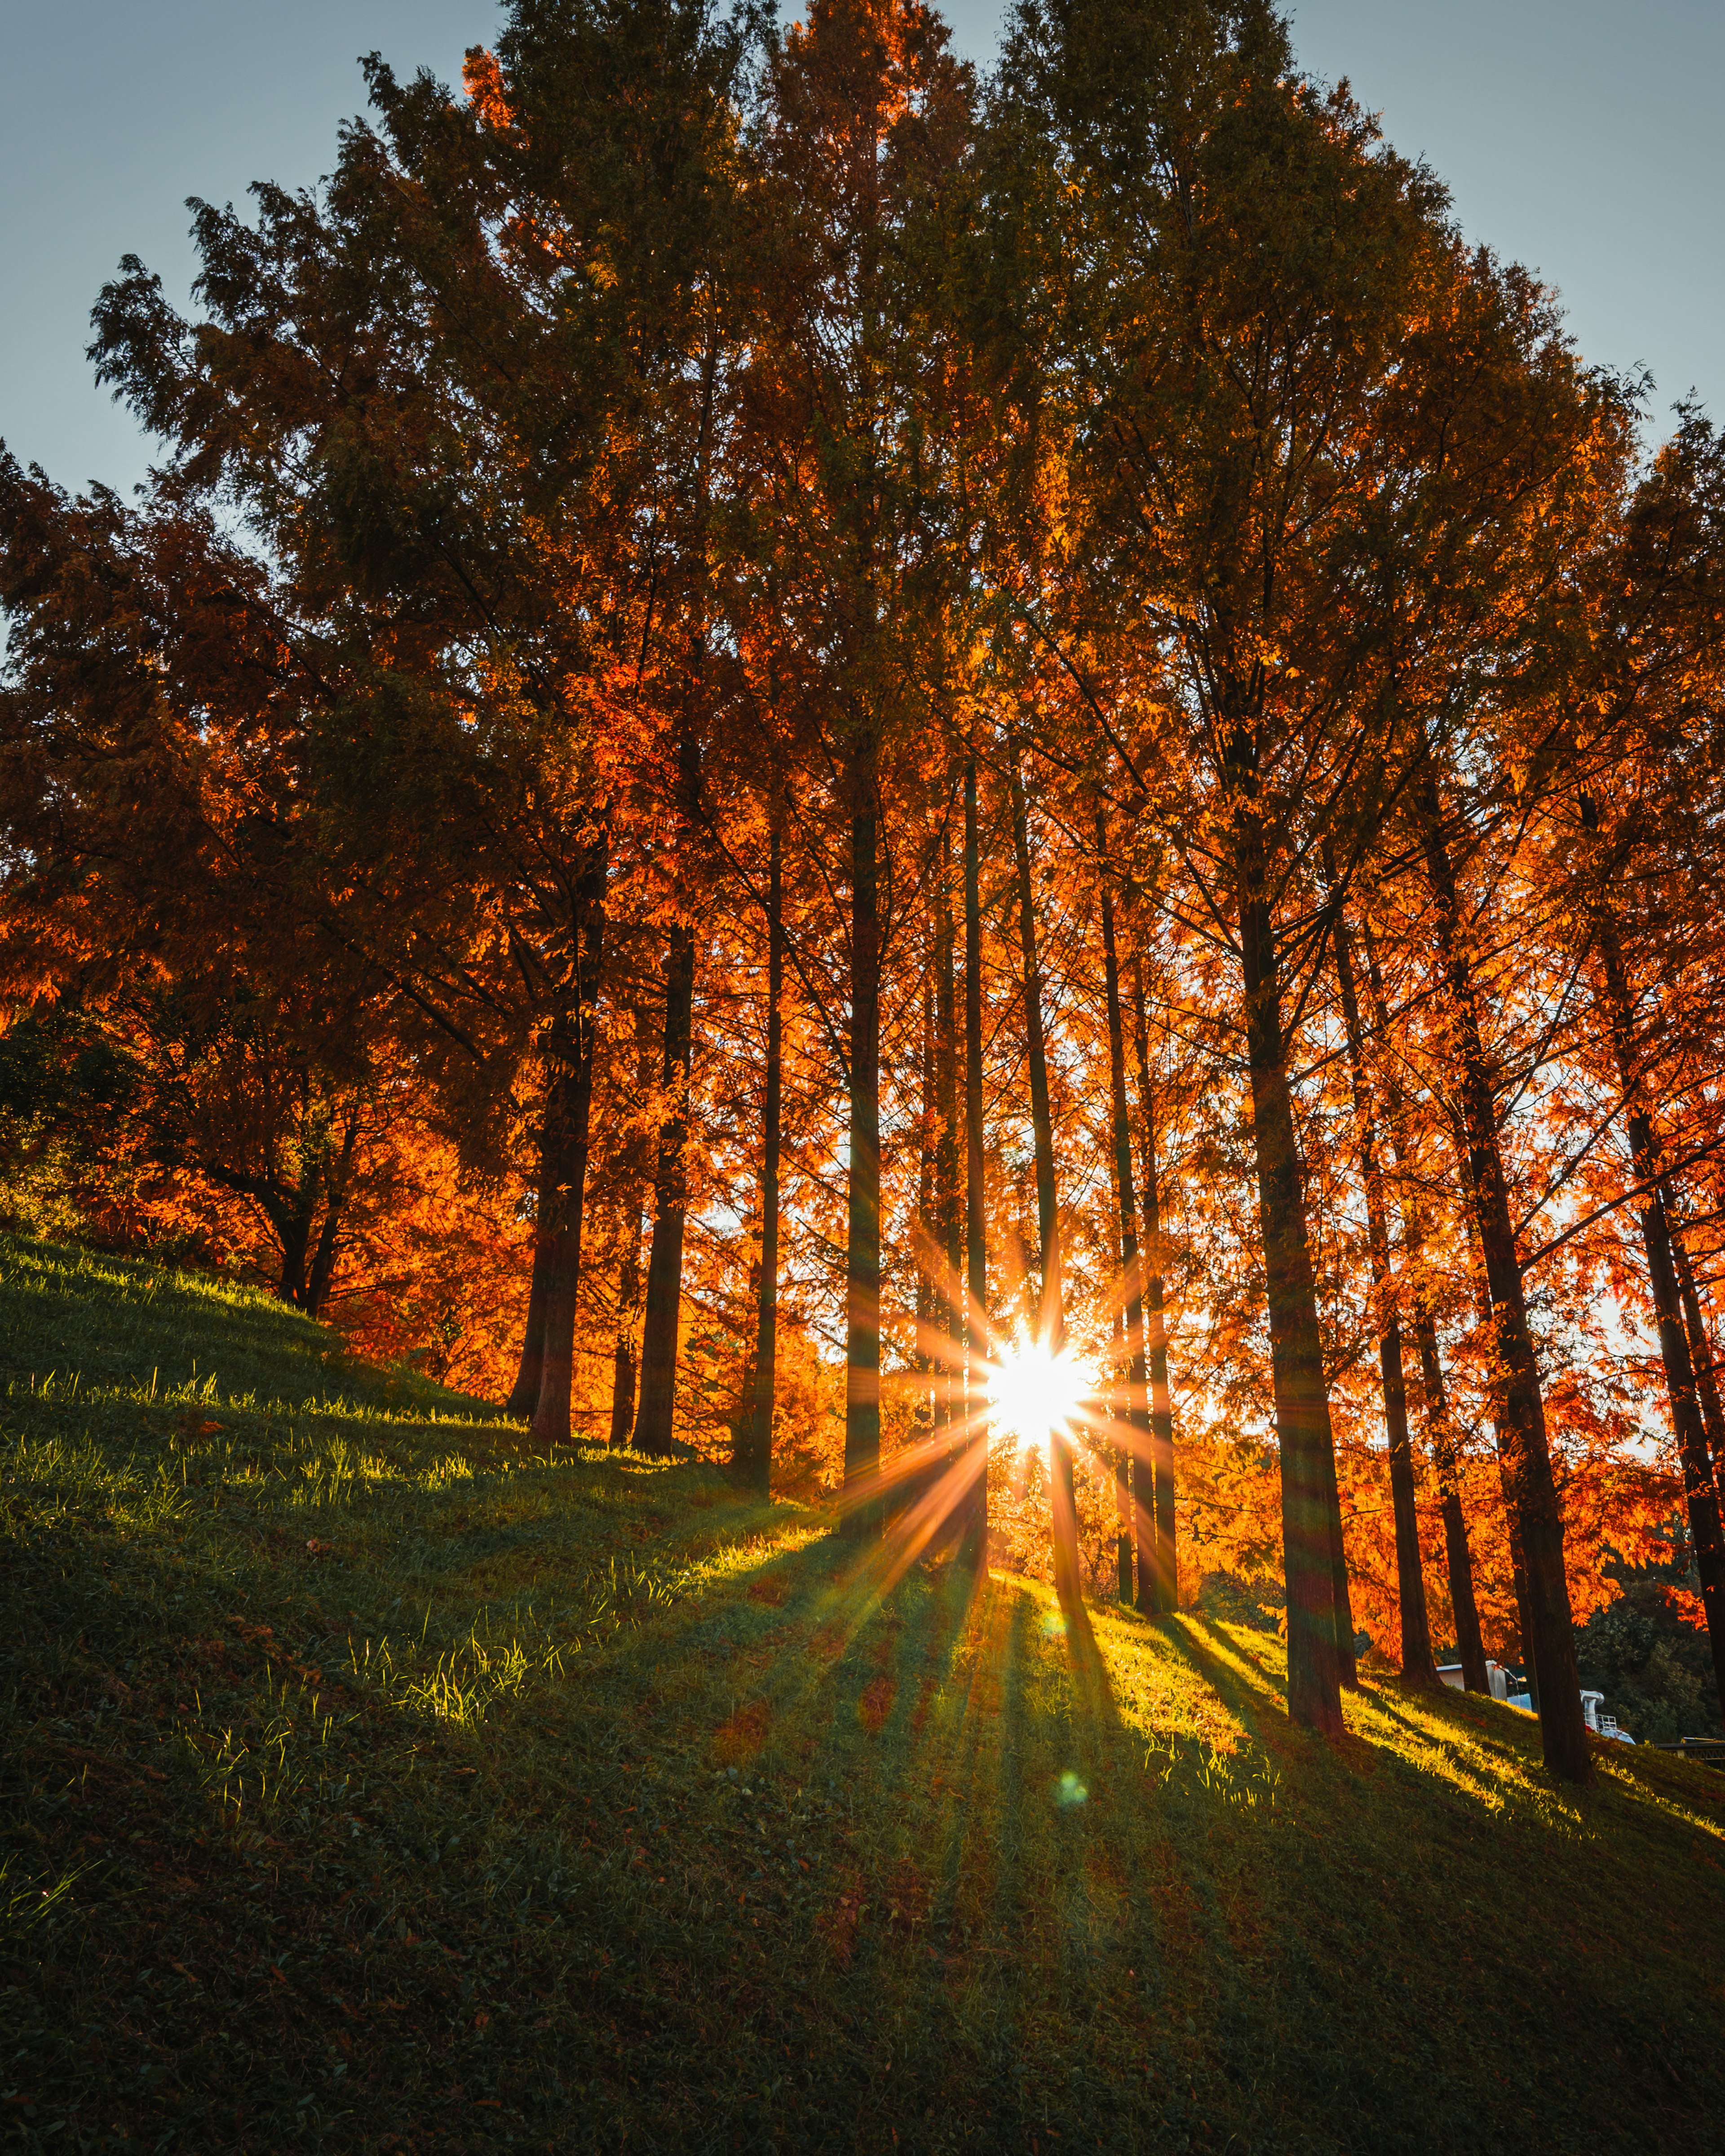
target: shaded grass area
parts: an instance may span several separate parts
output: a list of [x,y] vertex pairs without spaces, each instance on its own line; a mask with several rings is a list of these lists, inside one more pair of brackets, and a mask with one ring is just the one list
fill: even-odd
[[0,1243],[3,1847],[0,2118],[25,2148],[1315,2150],[1692,2149],[1717,2145],[1725,2106],[1725,1779],[1692,1763],[1602,1746],[1592,1789],[1559,1792],[1542,1778],[1532,1723],[1490,1702],[1368,1684],[1333,1747],[1290,1727],[1278,1643],[1230,1624],[1095,1612],[1075,1639],[1040,1586],[997,1578],[974,1599],[939,1568],[890,1584],[805,1507],[739,1498],[711,1471],[578,1449],[533,1458],[519,1429],[422,1381],[349,1367],[317,1329],[246,1291],[37,1245]]

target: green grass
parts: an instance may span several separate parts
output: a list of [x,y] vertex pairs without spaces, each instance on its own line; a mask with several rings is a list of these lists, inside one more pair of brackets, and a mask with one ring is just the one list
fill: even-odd
[[1725,2143],[1725,1775],[1661,1755],[1602,1746],[1588,1791],[1548,1784],[1528,1721],[1491,1703],[1368,1683],[1334,1746],[1290,1727],[1275,1637],[1189,1615],[1155,1625],[1100,1609],[1075,1642],[1040,1586],[999,1577],[968,1606],[950,1571],[882,1581],[833,1539],[821,1514],[738,1498],[710,1471],[583,1450],[533,1458],[518,1430],[422,1381],[348,1366],[317,1329],[257,1296],[153,1268],[17,1242],[0,1244],[4,1550],[0,1750],[4,1783],[0,2115],[14,2144],[33,2148],[876,2150],[1697,2150]]

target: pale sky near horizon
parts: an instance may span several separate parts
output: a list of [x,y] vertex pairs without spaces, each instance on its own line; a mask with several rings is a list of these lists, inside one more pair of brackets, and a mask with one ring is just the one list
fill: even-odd
[[[16,454],[74,487],[94,479],[127,489],[142,476],[150,453],[127,415],[95,388],[84,356],[91,301],[124,253],[140,254],[182,300],[192,266],[184,197],[239,201],[254,177],[308,185],[331,167],[339,121],[364,102],[356,56],[376,47],[404,74],[422,64],[453,80],[465,49],[490,36],[501,11],[490,0],[0,0],[14,87],[0,149],[0,434]],[[1450,186],[1465,231],[1534,269],[1558,289],[1584,357],[1620,370],[1645,365],[1656,378],[1650,434],[1666,432],[1671,403],[1693,388],[1717,420],[1725,421],[1725,133],[1716,108],[1725,77],[1725,0],[1290,0],[1296,50],[1307,70],[1331,82],[1345,74],[1399,149],[1425,158]],[[986,64],[1002,11],[989,0],[959,0],[946,10],[961,52]]]

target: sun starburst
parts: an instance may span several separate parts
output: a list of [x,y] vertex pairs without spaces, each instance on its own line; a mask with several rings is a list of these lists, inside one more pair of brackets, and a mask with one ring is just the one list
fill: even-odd
[[997,1354],[989,1377],[988,1396],[993,1421],[1025,1445],[1045,1444],[1051,1432],[1065,1432],[1078,1418],[1093,1388],[1089,1376],[1069,1350],[1054,1351],[1044,1340],[1022,1338]]

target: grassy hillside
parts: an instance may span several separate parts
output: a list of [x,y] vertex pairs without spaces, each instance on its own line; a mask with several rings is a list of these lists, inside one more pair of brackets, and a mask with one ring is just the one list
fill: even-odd
[[1591,1790],[1557,1791],[1541,1778],[1532,1724],[1492,1703],[1368,1683],[1334,1747],[1289,1727],[1275,1637],[1188,1616],[1155,1625],[1100,1609],[1075,1640],[1040,1587],[999,1578],[968,1608],[950,1573],[886,1581],[845,1553],[818,1513],[737,1498],[711,1471],[585,1450],[534,1458],[519,1431],[423,1383],[347,1367],[316,1329],[247,1292],[41,1245],[0,1244],[4,1550],[0,1659],[5,1936],[0,1959],[0,2118],[15,2145],[33,2148],[1305,2150],[1698,2150],[1725,2141],[1725,1775],[1661,1755],[1602,1746]]

